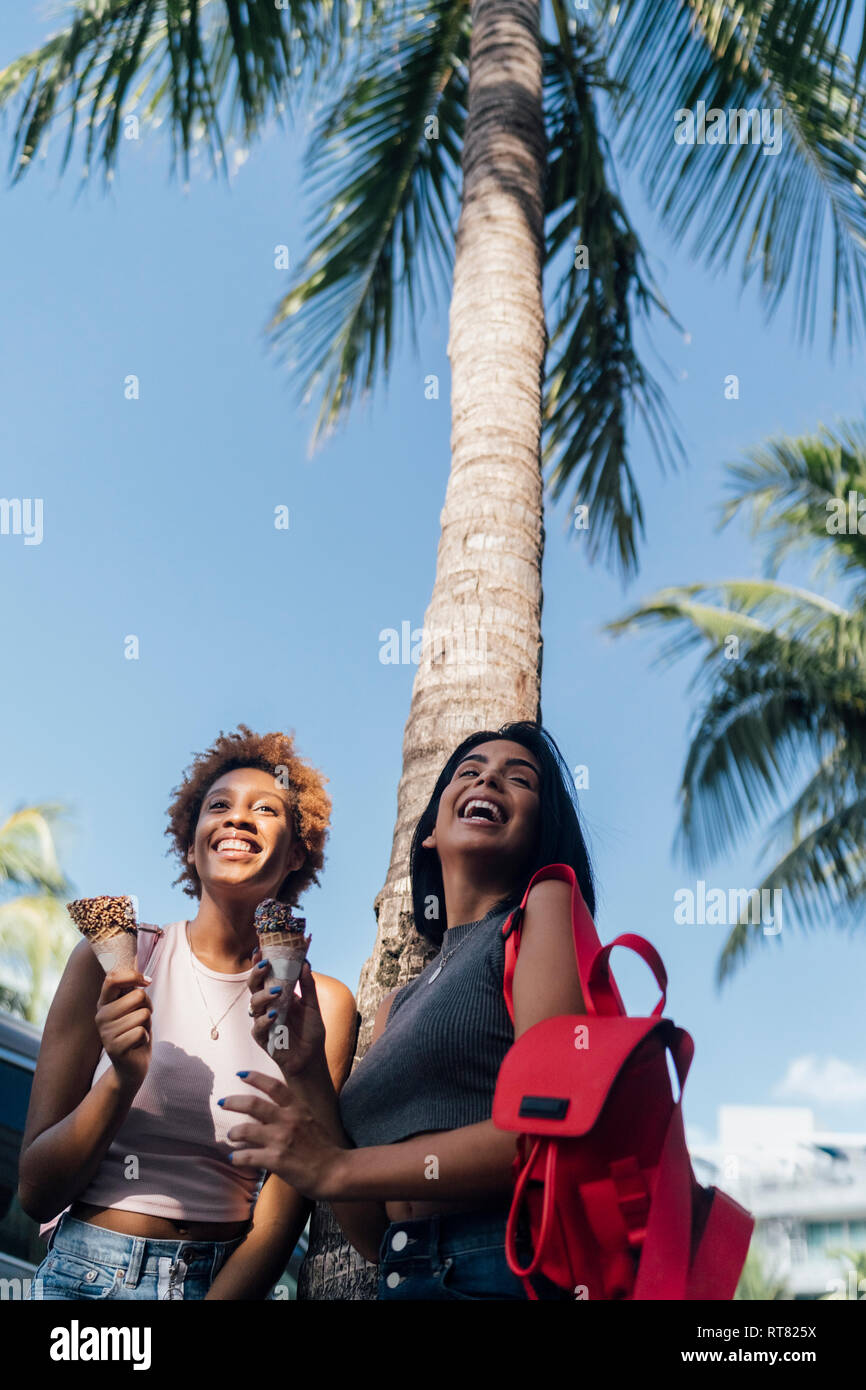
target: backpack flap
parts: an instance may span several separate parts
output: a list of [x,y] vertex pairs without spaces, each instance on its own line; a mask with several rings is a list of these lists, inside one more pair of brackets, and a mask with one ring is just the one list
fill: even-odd
[[497,1128],[540,1136],[577,1137],[586,1135],[595,1127],[610,1091],[628,1059],[656,1029],[666,1032],[667,1022],[654,1018],[609,1017],[582,1015],[563,1015],[540,1021],[520,1036],[506,1055],[500,1068],[493,1104],[492,1119]]

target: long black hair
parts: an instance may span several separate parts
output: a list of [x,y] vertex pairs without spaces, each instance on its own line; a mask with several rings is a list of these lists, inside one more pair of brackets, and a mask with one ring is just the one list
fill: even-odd
[[[582,895],[591,914],[595,914],[595,894],[593,870],[579,820],[575,786],[569,769],[553,738],[543,727],[526,720],[504,725],[495,731],[479,731],[466,738],[453,752],[439,775],[430,799],[415,828],[410,853],[410,868],[415,929],[429,941],[440,946],[447,926],[442,869],[437,851],[422,845],[434,828],[443,791],[451,781],[458,763],[477,745],[496,740],[507,740],[520,744],[534,755],[540,767],[540,804],[536,840],[521,882],[502,903],[519,903],[532,876],[540,868],[551,863],[566,863],[574,869]],[[427,910],[431,903],[435,904],[433,916]]]

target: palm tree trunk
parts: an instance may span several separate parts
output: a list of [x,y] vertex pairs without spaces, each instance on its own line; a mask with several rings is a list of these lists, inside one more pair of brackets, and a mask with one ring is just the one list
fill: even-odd
[[[518,718],[536,719],[540,714],[542,510],[540,453],[542,386],[546,333],[542,292],[545,154],[539,0],[473,0],[468,111],[463,158],[463,199],[457,235],[449,346],[452,374],[452,466],[444,507],[433,595],[425,617],[424,642],[405,731],[395,830],[387,879],[375,902],[378,930],[374,951],[362,972],[357,995],[362,1021],[355,1061],[366,1052],[376,1008],[387,990],[416,976],[430,952],[413,927],[408,872],[411,835],[443,762],[467,733]],[[301,1272],[298,1297],[304,1300],[375,1298],[375,1268],[344,1244],[328,1207],[318,1206],[312,1218],[309,1253]]]

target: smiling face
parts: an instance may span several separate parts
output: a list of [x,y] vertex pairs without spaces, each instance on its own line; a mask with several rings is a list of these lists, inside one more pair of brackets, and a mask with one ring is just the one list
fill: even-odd
[[297,838],[292,810],[284,791],[277,787],[273,775],[261,769],[241,768],[221,774],[208,790],[203,800],[196,825],[194,842],[188,849],[188,861],[194,864],[203,889],[214,899],[223,894],[256,904],[267,897],[276,895],[288,874],[302,864],[305,854],[304,844]]
[[535,756],[521,744],[502,739],[479,744],[459,762],[441,795],[434,831],[422,842],[424,847],[437,850],[441,862],[453,855],[500,856],[511,872],[519,872],[532,850],[536,838],[540,806],[540,768]]

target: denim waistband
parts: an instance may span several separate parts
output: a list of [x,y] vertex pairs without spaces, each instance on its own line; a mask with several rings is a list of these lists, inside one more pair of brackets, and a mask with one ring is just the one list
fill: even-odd
[[213,1277],[231,1252],[242,1243],[244,1235],[226,1242],[178,1240],[156,1240],[128,1235],[85,1222],[64,1214],[54,1229],[49,1242],[49,1249],[63,1255],[77,1257],[88,1262],[124,1271],[126,1284],[136,1284],[142,1275],[159,1274],[159,1261],[168,1258],[173,1264],[182,1260],[189,1271],[207,1273]]
[[[504,1245],[509,1207],[476,1212],[436,1214],[427,1218],[392,1222],[384,1233],[380,1247],[381,1261],[406,1258],[435,1259],[441,1255],[455,1255],[462,1252]],[[517,1229],[518,1241],[523,1242],[527,1234],[522,1216]]]

